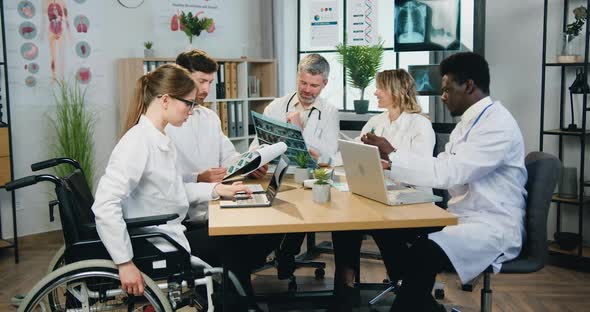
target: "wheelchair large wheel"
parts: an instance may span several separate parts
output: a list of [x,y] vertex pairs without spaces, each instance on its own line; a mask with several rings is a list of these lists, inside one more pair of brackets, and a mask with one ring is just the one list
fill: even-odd
[[54,255],[54,256],[50,262],[49,265],[47,269],[47,274],[49,274],[52,272],[65,265],[65,260],[64,255],[65,249],[65,245],[63,245]]
[[40,311],[44,312],[49,311],[136,311],[140,312],[147,310],[166,312],[171,312],[172,309],[166,297],[151,278],[143,274],[145,287],[143,296],[128,296],[120,287],[120,282],[117,269],[112,261],[102,260],[86,260],[64,266],[54,271],[42,279],[28,294],[19,307],[18,312]]

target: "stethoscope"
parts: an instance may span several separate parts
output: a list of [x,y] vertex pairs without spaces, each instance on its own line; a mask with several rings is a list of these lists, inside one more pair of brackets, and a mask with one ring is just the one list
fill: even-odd
[[[493,101],[492,103],[488,104],[479,114],[469,128],[463,137],[463,142],[467,142],[468,137],[470,133],[470,132],[474,127],[480,120],[483,115],[494,103]],[[449,152],[454,155],[456,154],[452,152],[454,145],[455,144],[451,144],[449,151]]]
[[[309,112],[307,118],[308,116],[308,120],[313,112],[316,111],[318,112],[318,120],[321,120],[321,111],[315,107],[312,107]],[[289,111],[289,107],[292,100],[297,94],[297,92],[295,92],[290,98],[288,102],[287,103],[285,111],[287,114]]]

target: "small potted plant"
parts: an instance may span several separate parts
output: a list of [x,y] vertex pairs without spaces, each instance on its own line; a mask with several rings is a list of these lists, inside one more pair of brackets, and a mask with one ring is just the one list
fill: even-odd
[[579,43],[578,37],[582,29],[587,18],[588,13],[586,7],[580,6],[573,10],[575,20],[571,23],[566,25],[566,29],[561,36],[561,43],[559,47],[557,58],[557,63],[563,63],[582,62],[583,60],[578,47]]
[[361,100],[354,100],[354,109],[357,114],[367,114],[369,101],[364,99],[364,92],[366,87],[372,82],[380,68],[383,54],[383,41],[380,41],[378,44],[370,46],[350,46],[346,44],[340,44],[336,46],[339,56],[338,61],[342,63],[346,69],[346,75],[348,83],[353,87],[361,90]]
[[314,170],[314,176],[316,180],[312,188],[312,198],[314,202],[322,204],[330,201],[331,194],[330,191],[329,175],[325,168],[322,168]]
[[294,171],[294,177],[295,183],[302,183],[306,180],[310,178],[310,171],[307,166],[308,164],[309,158],[309,154],[304,152],[298,152],[295,157],[295,161],[297,164],[297,166]]
[[198,13],[193,16],[192,12],[186,13],[182,11],[179,20],[182,27],[181,28],[187,36],[189,40],[189,44],[192,44],[193,36],[199,36],[203,30],[207,31],[208,33],[212,33],[215,29],[215,23],[212,18],[204,17],[200,17],[198,16],[204,12],[202,11]]
[[151,41],[147,41],[145,42],[144,43],[144,57],[148,58],[153,57],[154,57],[154,50],[152,50],[153,44],[153,42]]

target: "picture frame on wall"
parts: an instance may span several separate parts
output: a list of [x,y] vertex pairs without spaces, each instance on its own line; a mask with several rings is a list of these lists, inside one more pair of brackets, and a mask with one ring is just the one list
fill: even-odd
[[461,0],[395,0],[394,7],[394,49],[396,52],[411,51],[426,51],[459,50],[461,47],[460,37],[461,29],[461,12],[460,8]]
[[442,83],[440,73],[440,66],[437,64],[431,64],[427,65],[409,65],[408,70],[409,74],[414,78],[418,95],[435,96],[439,96],[441,93],[441,89]]

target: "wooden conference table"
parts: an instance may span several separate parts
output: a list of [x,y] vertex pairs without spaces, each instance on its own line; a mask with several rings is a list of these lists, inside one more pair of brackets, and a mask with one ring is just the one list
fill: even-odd
[[[343,192],[331,187],[331,201],[323,204],[318,204],[312,201],[312,191],[294,183],[291,175],[283,179],[279,192],[275,198],[272,207],[242,208],[220,208],[218,201],[212,201],[209,206],[209,234],[214,236],[307,232],[317,232],[351,230],[392,229],[430,227],[440,227],[457,224],[457,217],[431,203],[391,206],[356,195],[350,192]],[[246,183],[261,183],[265,189],[270,179],[268,174],[266,180],[247,181]],[[224,269],[223,297],[225,302],[227,274]],[[307,298],[306,293],[301,296]]]
[[[218,202],[212,201],[209,207],[209,234],[213,236],[302,232],[317,232],[351,230],[388,229],[430,227],[437,227],[457,224],[457,217],[431,203],[391,206],[356,195],[350,192],[343,192],[331,187],[331,201],[323,204],[318,204],[312,201],[312,191],[292,182],[291,176],[286,176],[282,184],[280,190],[275,199],[272,207],[254,208],[220,208]],[[262,185],[268,184],[268,181],[263,181]],[[248,181],[248,183],[257,183],[257,181]]]

